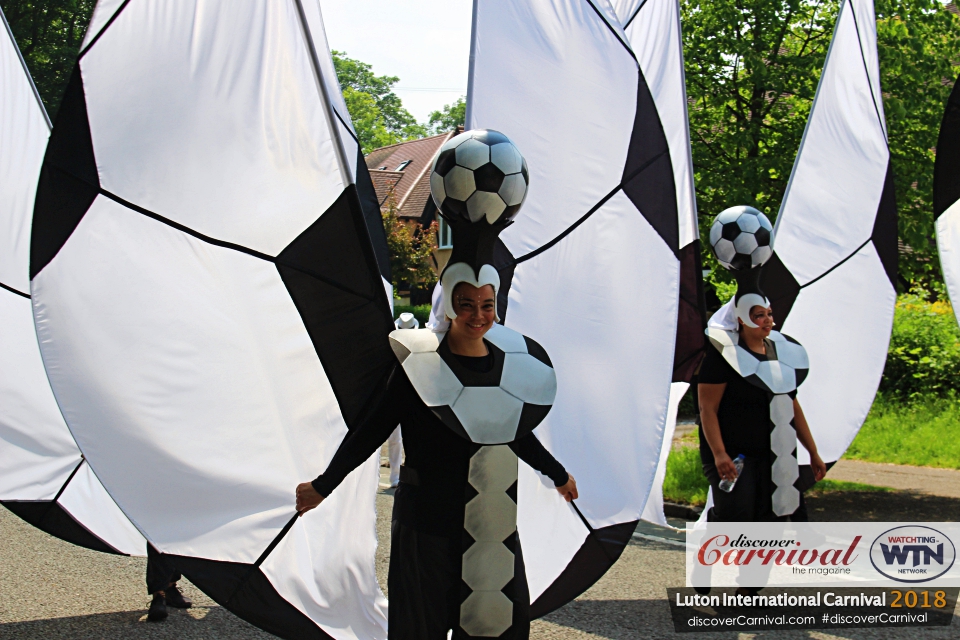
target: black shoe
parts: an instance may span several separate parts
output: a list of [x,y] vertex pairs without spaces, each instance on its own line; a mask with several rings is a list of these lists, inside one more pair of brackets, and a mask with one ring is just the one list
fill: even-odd
[[164,592],[166,605],[174,608],[185,609],[192,607],[192,602],[188,599],[184,597],[180,589],[175,584],[168,587]]
[[153,599],[149,608],[147,617],[147,621],[152,622],[159,622],[165,620],[168,616],[167,608],[163,591],[153,594]]

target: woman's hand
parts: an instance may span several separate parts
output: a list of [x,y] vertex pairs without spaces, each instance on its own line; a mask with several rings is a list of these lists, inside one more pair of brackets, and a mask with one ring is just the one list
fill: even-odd
[[720,476],[721,480],[735,480],[738,476],[736,468],[732,460],[726,452],[723,452],[715,455],[714,459],[716,467]]
[[298,485],[296,489],[296,511],[302,514],[318,506],[325,498],[315,490],[311,483],[307,482]]
[[818,454],[815,452],[810,455],[810,462],[816,481],[822,480],[825,476],[827,469],[825,464]]
[[568,502],[578,499],[578,492],[576,482],[572,474],[568,474],[568,479],[565,484],[556,488],[563,498]]

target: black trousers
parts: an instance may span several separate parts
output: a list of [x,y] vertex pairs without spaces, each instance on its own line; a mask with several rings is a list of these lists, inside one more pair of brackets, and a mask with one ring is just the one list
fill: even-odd
[[147,545],[147,558],[146,583],[148,594],[153,594],[159,591],[163,591],[170,583],[178,581],[181,577],[181,575],[174,563],[165,555],[156,550],[149,542]]
[[[470,592],[461,579],[463,540],[427,534],[416,530],[409,521],[410,505],[404,494],[409,490],[402,481],[395,497],[391,536],[391,552],[388,576],[389,607],[388,612],[388,640],[446,640],[448,631],[453,629],[453,640],[467,640],[471,638],[459,629],[460,604]],[[504,640],[529,640],[530,614],[529,595],[521,549],[518,543],[514,544],[515,568],[511,599],[514,603],[513,624],[500,638]]]
[[779,517],[773,512],[772,501],[773,485],[771,475],[771,462],[769,456],[746,456],[744,462],[744,466],[732,491],[728,493],[719,489],[721,478],[713,461],[703,461],[703,471],[711,485],[714,505],[708,513],[707,520],[713,522],[753,522],[787,520],[804,521],[808,520],[806,507],[802,491],[798,510],[790,516]]

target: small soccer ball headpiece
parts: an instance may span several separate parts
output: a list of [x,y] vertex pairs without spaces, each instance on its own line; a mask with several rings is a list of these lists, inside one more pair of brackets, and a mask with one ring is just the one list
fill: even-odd
[[516,216],[525,198],[529,179],[526,163],[516,146],[503,134],[494,130],[478,129],[464,132],[447,141],[441,148],[433,163],[430,181],[432,197],[440,213],[449,220],[460,220],[475,222],[485,219],[490,225],[500,221],[508,222]]
[[434,161],[430,178],[431,194],[440,213],[449,223],[452,234],[452,253],[440,278],[444,296],[444,312],[447,317],[454,317],[452,294],[456,284],[467,282],[478,288],[490,284],[499,293],[499,274],[493,260],[499,233],[513,222],[525,200],[529,179],[526,162],[514,144],[503,134],[494,130],[478,129],[464,132],[448,140],[441,148]]
[[753,207],[745,206],[735,206],[725,210],[717,216],[710,230],[709,240],[714,253],[721,265],[734,272],[761,266],[772,256],[773,227],[764,214]]
[[735,206],[725,210],[717,216],[710,230],[710,244],[720,264],[733,273],[738,285],[734,300],[737,317],[747,326],[757,328],[756,324],[750,319],[750,310],[755,306],[769,307],[771,303],[760,287],[761,268],[773,255],[773,226],[763,213],[750,206]]

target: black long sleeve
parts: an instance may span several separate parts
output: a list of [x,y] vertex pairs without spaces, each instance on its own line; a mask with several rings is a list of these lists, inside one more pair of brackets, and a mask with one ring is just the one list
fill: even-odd
[[396,399],[398,387],[396,379],[398,374],[396,366],[388,383],[387,391],[374,412],[360,425],[350,432],[341,444],[324,473],[311,482],[317,492],[326,497],[355,469],[379,449],[399,423],[402,406]]
[[561,463],[551,455],[532,432],[526,436],[510,444],[511,449],[532,468],[551,479],[557,487],[565,486],[570,476]]

